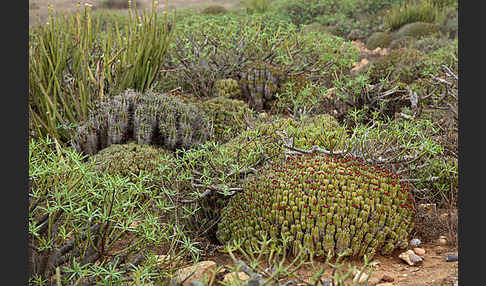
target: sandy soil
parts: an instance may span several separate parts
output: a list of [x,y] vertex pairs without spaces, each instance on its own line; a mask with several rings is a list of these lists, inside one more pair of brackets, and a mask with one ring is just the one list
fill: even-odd
[[[458,277],[458,262],[446,262],[445,258],[449,254],[458,254],[457,249],[430,244],[420,246],[427,251],[423,257],[423,262],[415,266],[410,266],[397,257],[402,251],[398,250],[389,256],[377,256],[372,259],[379,262],[374,268],[370,279],[375,278],[379,280],[385,275],[392,277],[393,279],[392,285],[403,286],[450,286],[457,285]],[[219,265],[230,266],[234,264],[228,255],[220,253],[216,253],[215,255],[204,259],[214,261]],[[296,273],[304,282],[311,283],[311,278],[314,273],[311,267],[306,266],[298,270]],[[331,268],[322,277],[323,280],[331,277]],[[361,268],[362,264],[351,260],[350,264]],[[317,267],[325,265],[321,262],[316,262]],[[229,270],[221,274],[221,276],[229,272]]]
[[[86,0],[82,1],[68,0],[29,0],[29,26],[31,27],[36,25],[39,19],[42,23],[46,22],[48,11],[48,7],[49,5],[53,7],[55,11],[75,11],[78,6],[78,2],[82,4],[87,3],[93,5],[95,8],[101,4],[104,0]],[[210,5],[219,5],[229,9],[237,7],[241,4],[239,0],[168,0],[169,10],[181,8],[203,8]],[[136,0],[140,3],[139,8],[151,8],[152,0]],[[159,9],[165,9],[166,1],[162,0],[159,0]]]

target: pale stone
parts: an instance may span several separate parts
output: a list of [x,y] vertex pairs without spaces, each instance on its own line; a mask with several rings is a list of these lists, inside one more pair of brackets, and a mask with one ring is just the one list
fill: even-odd
[[233,284],[236,279],[237,276],[239,279],[244,281],[249,279],[250,277],[246,274],[245,273],[240,271],[241,272],[232,272],[225,275],[223,279],[223,282],[228,283],[225,285],[233,285]]
[[[216,271],[217,267],[216,263],[213,261],[202,261],[192,266],[186,267],[181,269],[177,271],[176,275],[176,279],[177,283],[185,282],[181,286],[191,286],[191,280],[198,280],[207,282],[208,278],[209,280],[215,271]],[[194,274],[190,274],[194,272]]]
[[[356,271],[355,274],[355,276],[353,280],[354,283],[358,282],[359,283],[364,283],[368,278],[368,274],[364,273],[364,272],[360,274],[360,271]],[[359,277],[359,281],[358,279]]]
[[419,256],[415,254],[413,250],[409,250],[405,252],[404,252],[399,255],[399,259],[400,258],[405,261],[408,265],[413,266],[418,263],[423,261],[423,259]]
[[426,255],[424,254],[426,253],[425,249],[421,248],[413,248],[414,253],[420,256]]
[[438,239],[438,244],[442,246],[446,246],[447,244],[447,239],[442,237]]

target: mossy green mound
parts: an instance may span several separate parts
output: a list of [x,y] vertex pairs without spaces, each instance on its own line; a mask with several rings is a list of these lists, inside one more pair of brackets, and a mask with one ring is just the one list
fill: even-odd
[[252,110],[248,106],[244,101],[234,99],[230,99],[222,97],[211,99],[206,101],[201,104],[201,109],[206,112],[209,119],[212,123],[213,128],[214,140],[218,142],[226,142],[240,133],[246,128],[253,114]]
[[201,11],[202,14],[213,15],[226,14],[228,11],[225,7],[217,5],[213,5],[205,8]]
[[371,35],[368,39],[366,44],[366,48],[370,50],[373,50],[377,48],[377,47],[386,48],[389,46],[392,41],[393,38],[392,33],[388,32],[376,32]]
[[184,182],[175,178],[174,170],[177,166],[175,159],[172,153],[156,146],[148,145],[140,145],[133,142],[126,144],[114,144],[102,150],[90,158],[93,165],[93,169],[100,174],[118,175],[122,177],[127,178],[132,182],[138,182],[140,177],[147,175],[147,177],[144,181],[144,187],[152,189],[165,187],[172,190],[183,188]]
[[329,150],[337,150],[342,149],[347,139],[346,130],[332,116],[325,114],[308,118],[300,122],[290,118],[282,118],[269,122],[264,122],[259,124],[253,128],[245,131],[224,145],[225,153],[237,155],[238,159],[245,162],[244,165],[251,165],[261,160],[264,153],[270,159],[283,158],[285,149],[283,140],[287,139],[291,142],[293,147],[304,149],[311,149],[314,145]]
[[225,97],[232,99],[238,99],[241,95],[241,91],[239,86],[238,81],[230,78],[226,79],[222,79],[215,82],[215,86],[218,96]]
[[400,38],[409,36],[410,37],[418,38],[429,35],[435,33],[439,31],[439,27],[436,24],[423,22],[416,22],[414,23],[410,23],[405,25],[393,34],[393,38],[396,39],[400,39]]
[[[361,257],[366,254],[372,256],[379,251],[383,254],[388,254],[398,247],[406,248],[409,234],[413,227],[414,203],[407,184],[399,182],[399,177],[387,170],[369,166],[353,158],[335,157],[323,155],[310,154],[290,156],[285,160],[272,163],[257,176],[249,179],[244,186],[244,191],[232,198],[223,212],[221,221],[218,226],[217,237],[222,243],[229,243],[233,240],[241,240],[246,248],[254,248],[260,239],[273,239],[274,245],[296,252],[302,247],[318,255],[335,254],[350,250],[349,256]],[[287,239],[289,244],[283,245],[280,239]]]

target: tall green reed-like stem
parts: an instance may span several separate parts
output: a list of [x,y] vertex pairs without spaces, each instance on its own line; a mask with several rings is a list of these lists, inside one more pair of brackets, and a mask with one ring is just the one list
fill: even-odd
[[92,20],[90,6],[79,7],[75,14],[54,13],[53,9],[49,8],[48,23],[32,31],[29,46],[29,97],[30,131],[37,136],[44,136],[48,134],[62,142],[66,142],[70,136],[69,129],[87,119],[88,112],[96,100],[130,88],[143,92],[150,88],[156,79],[166,55],[172,36],[172,31],[167,9],[161,20],[158,16],[156,10],[158,2],[153,0],[151,13],[144,11],[142,15],[135,9],[129,8],[129,21],[126,27],[120,27],[115,23],[115,30],[110,27],[103,31],[99,19]]

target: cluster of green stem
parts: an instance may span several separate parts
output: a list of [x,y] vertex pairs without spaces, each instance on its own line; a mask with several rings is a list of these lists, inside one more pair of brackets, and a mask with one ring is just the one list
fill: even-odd
[[209,136],[209,121],[205,114],[194,104],[182,102],[180,98],[164,94],[159,94],[150,92],[145,94],[135,92],[130,89],[123,93],[106,100],[100,102],[90,114],[88,121],[79,127],[73,139],[73,143],[77,150],[91,155],[113,144],[119,144],[134,140],[139,144],[148,144],[161,146],[169,150],[174,150],[180,148],[188,148],[205,142]]
[[201,109],[206,112],[212,124],[214,140],[218,142],[226,142],[237,135],[246,128],[252,115],[252,111],[244,101],[220,97],[219,97],[205,101],[201,105]]
[[400,183],[398,175],[394,174],[387,170],[365,165],[357,159],[345,157],[310,154],[306,155],[293,155],[282,161],[270,163],[259,175],[248,180],[243,192],[233,197],[223,212],[221,221],[218,226],[217,238],[222,242],[226,243],[242,238],[246,247],[253,247],[261,238],[274,239],[275,243],[283,239],[289,240],[289,250],[297,251],[301,246],[318,255],[338,254],[350,249],[349,255],[360,257],[366,254],[370,257],[380,250],[382,254],[388,254],[398,247],[406,247],[409,233],[413,228],[414,201],[406,183]]

